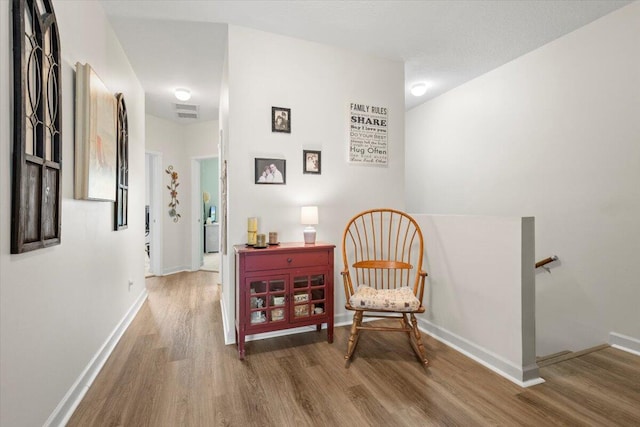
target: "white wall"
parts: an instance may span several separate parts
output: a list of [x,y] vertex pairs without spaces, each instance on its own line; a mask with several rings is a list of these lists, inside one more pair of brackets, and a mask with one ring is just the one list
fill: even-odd
[[[302,226],[299,222],[301,206],[311,204],[319,205],[318,240],[339,244],[343,228],[352,215],[366,208],[379,207],[403,208],[404,146],[404,72],[402,63],[380,59],[345,50],[282,36],[229,25],[228,71],[229,103],[227,139],[229,198],[229,244],[243,244],[246,239],[247,217],[257,216],[260,232],[277,231],[281,241],[303,241]],[[387,107],[389,111],[389,164],[387,168],[347,165],[350,102],[358,102]],[[254,161],[256,157],[287,159],[287,185],[254,185]],[[292,134],[271,133],[271,106],[291,108]],[[322,151],[322,175],[302,174],[302,149],[318,149]],[[337,321],[342,319],[344,295],[341,289],[340,275],[335,276]],[[225,303],[232,303],[235,289],[232,276],[224,283]],[[228,308],[227,341],[233,341],[233,306]],[[229,271],[233,272],[233,260],[229,260]]]
[[533,311],[535,307],[534,238],[534,218],[504,217],[456,216],[411,214],[419,223],[425,237],[425,247],[426,259],[423,267],[428,274],[425,296],[426,312],[418,317],[420,326],[434,336],[462,351],[520,385],[530,385],[540,382],[535,357],[535,320]]
[[183,125],[183,137],[186,144],[186,154],[191,158],[217,157],[218,153],[219,127],[219,123],[216,119],[212,121],[198,122],[187,125]]
[[[185,125],[150,115],[146,115],[146,150],[162,153],[163,171],[167,169],[169,165],[173,166],[173,170],[178,172],[179,177],[178,198],[179,203],[178,212],[181,216],[178,222],[174,222],[168,215],[168,205],[170,201],[169,190],[165,188],[170,182],[169,175],[163,172],[162,190],[164,211],[159,213],[158,217],[161,221],[163,233],[163,275],[191,269],[191,253],[192,233],[191,228],[194,217],[192,210],[192,189],[191,162],[193,158],[212,157],[217,156],[219,132],[218,127],[218,121],[197,122],[193,124]],[[200,209],[194,216],[200,215]]]
[[[162,180],[161,184],[162,202],[162,210],[156,215],[162,227],[162,273],[166,274],[190,269],[190,246],[191,236],[189,219],[191,215],[190,197],[190,163],[185,153],[186,142],[183,138],[182,126],[174,122],[146,114],[146,151],[162,153]],[[176,210],[181,216],[177,223],[168,214],[168,205],[171,199],[169,191],[166,187],[171,181],[170,176],[165,172],[170,165],[177,174],[179,185],[177,198],[180,203]]]
[[228,42],[223,63],[221,87],[220,90],[219,119],[220,131],[219,136],[220,182],[220,191],[219,195],[220,205],[219,217],[218,221],[220,225],[220,266],[219,279],[221,284],[223,284],[223,290],[220,301],[222,314],[223,325],[225,336],[225,341],[233,341],[229,337],[233,327],[234,311],[233,310],[235,293],[227,290],[233,285],[233,277],[228,267],[231,263],[229,259],[233,257],[233,252],[228,246],[231,241],[227,236],[228,222],[227,218],[228,212],[228,184],[227,173],[229,126],[229,71]]
[[425,213],[536,216],[536,260],[556,254],[560,259],[550,274],[537,274],[537,354],[544,355],[563,350],[578,350],[607,342],[609,332],[616,332],[640,341],[640,283],[640,229],[638,222],[640,211],[640,63],[640,3],[636,2],[408,112],[407,116],[406,197],[408,210]]
[[[54,1],[62,48],[62,152],[63,158],[62,193],[62,236],[60,245],[19,255],[10,255],[10,237],[12,112],[11,7],[11,2],[0,1],[0,44],[1,48],[0,109],[0,268],[0,425],[13,427],[43,425],[74,384],[127,313],[144,296],[143,217],[144,205],[144,93],[98,2]],[[113,203],[73,200],[74,150],[74,66],[77,61],[91,64],[110,91],[124,93],[128,109],[129,127],[129,189],[129,227],[125,230],[113,232]],[[134,281],[130,290],[128,280]]]

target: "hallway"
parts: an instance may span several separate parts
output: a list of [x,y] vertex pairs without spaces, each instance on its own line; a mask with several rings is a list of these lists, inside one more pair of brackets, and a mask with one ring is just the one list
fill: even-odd
[[325,332],[314,332],[249,342],[245,362],[238,360],[235,345],[224,346],[217,274],[200,271],[146,279],[149,297],[70,420],[68,426],[96,426],[111,425],[134,426],[312,426],[347,425],[356,426],[385,425],[423,426],[428,425],[637,425],[640,421],[640,357],[609,348],[540,369],[546,383],[526,389],[522,389],[457,352],[427,336],[425,342],[431,365],[427,371],[422,370],[406,343],[404,334],[366,334],[360,342],[356,358],[349,369],[344,368],[343,359],[349,327],[336,327],[334,344],[327,344]]

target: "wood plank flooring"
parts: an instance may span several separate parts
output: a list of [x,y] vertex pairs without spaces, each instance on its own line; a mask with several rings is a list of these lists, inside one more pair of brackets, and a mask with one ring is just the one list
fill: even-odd
[[554,426],[559,425],[640,426],[640,357],[609,347],[540,369],[546,383],[523,389],[428,336],[422,336],[431,366],[426,370],[420,366],[404,334],[363,333],[350,368],[345,370],[343,359],[349,332],[348,327],[335,328],[334,344],[327,344],[325,331],[247,342],[247,360],[239,361],[235,345],[224,346],[217,273],[201,272],[147,278],[149,297],[71,418],[69,426],[462,426]]

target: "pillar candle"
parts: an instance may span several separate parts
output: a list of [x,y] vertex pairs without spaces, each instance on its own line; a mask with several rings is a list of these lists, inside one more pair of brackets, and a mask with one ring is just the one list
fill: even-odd
[[278,233],[276,232],[269,232],[269,244],[277,244],[278,242]]
[[255,217],[252,217],[248,218],[248,226],[247,230],[250,232],[257,232],[258,228],[257,223],[257,218]]

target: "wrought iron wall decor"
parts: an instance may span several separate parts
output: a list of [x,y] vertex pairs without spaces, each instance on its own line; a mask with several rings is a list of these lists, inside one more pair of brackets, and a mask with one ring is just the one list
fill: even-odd
[[177,197],[178,193],[176,188],[179,186],[178,179],[178,173],[173,170],[173,166],[171,165],[164,171],[170,175],[171,182],[167,187],[170,192],[171,201],[168,205],[170,209],[169,208],[168,214],[173,220],[173,222],[178,222],[181,216],[177,211],[177,207],[179,204]]
[[116,200],[114,206],[114,228],[116,231],[128,228],[128,156],[129,152],[128,131],[128,119],[126,105],[123,94],[116,94],[117,106],[117,165],[116,188]]
[[12,204],[11,253],[20,253],[60,244],[61,234],[61,184],[62,164],[60,43],[56,17],[50,0],[13,0],[14,124]]

